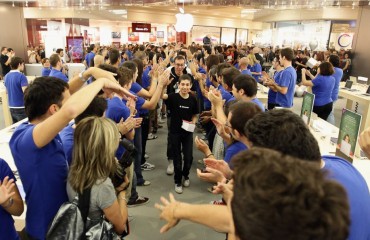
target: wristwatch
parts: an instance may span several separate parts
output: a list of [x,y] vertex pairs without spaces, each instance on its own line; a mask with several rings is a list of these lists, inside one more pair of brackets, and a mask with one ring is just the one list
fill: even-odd
[[89,79],[85,79],[83,76],[83,73],[87,70],[83,70],[83,71],[79,73],[79,77],[82,82],[85,82]]

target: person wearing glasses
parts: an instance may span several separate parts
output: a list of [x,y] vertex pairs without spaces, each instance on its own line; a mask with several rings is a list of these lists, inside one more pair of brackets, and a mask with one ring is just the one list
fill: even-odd
[[[174,66],[170,68],[170,79],[173,79],[167,87],[167,89],[166,93],[169,94],[174,93],[178,93],[179,91],[179,78],[184,74],[188,74],[191,80],[191,88],[190,90],[194,91],[195,85],[194,83],[193,85],[194,79],[192,75],[191,76],[191,71],[186,68],[186,60],[184,56],[182,55],[177,55],[174,60]],[[173,161],[174,157],[172,153],[172,150],[170,140],[170,135],[168,130],[167,145],[167,156],[169,163],[167,169],[167,174],[171,176],[174,172],[174,168]],[[171,114],[167,108],[167,126],[169,131],[171,129],[170,125],[171,119],[170,121]]]

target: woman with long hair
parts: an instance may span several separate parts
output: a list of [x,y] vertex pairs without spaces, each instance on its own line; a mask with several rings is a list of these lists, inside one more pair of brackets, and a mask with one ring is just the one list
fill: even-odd
[[249,70],[251,71],[252,75],[258,83],[260,82],[260,78],[262,74],[262,67],[260,63],[257,59],[255,55],[252,53],[250,53],[247,57],[250,63],[250,67]]
[[120,235],[126,230],[127,214],[127,202],[125,196],[125,191],[128,185],[128,180],[126,175],[124,181],[119,187],[115,188],[110,178],[113,175],[122,171],[115,156],[118,146],[120,138],[120,134],[115,123],[109,119],[100,117],[88,117],[77,124],[74,134],[74,138],[73,159],[68,178],[67,187],[67,191],[70,202],[75,198],[77,194],[82,194],[85,189],[91,188],[90,206],[88,216],[89,220],[88,227],[100,222],[102,214],[114,226],[114,230]]

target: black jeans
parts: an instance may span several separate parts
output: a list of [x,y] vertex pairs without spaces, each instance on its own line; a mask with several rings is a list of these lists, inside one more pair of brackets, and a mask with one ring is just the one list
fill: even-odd
[[27,118],[27,116],[25,112],[25,108],[10,108],[11,117],[12,117],[13,124],[17,122],[26,118]]
[[327,104],[326,105],[320,106],[314,106],[313,108],[313,112],[317,114],[318,116],[319,117],[323,119],[323,120],[327,120],[328,117],[332,110],[333,106],[333,102]]
[[[175,184],[181,184],[182,178],[188,179],[193,160],[193,133],[189,132],[181,132],[183,133],[176,134],[170,133],[170,139],[172,147],[173,158],[174,168],[174,176]],[[183,159],[184,164],[181,163]]]
[[149,115],[142,115],[144,116],[139,116],[143,118],[143,120],[141,126],[142,130],[141,134],[142,148],[141,160],[141,164],[144,164],[146,161],[145,157],[146,145],[148,137],[149,131]]
[[169,160],[173,160],[174,158],[172,150],[172,146],[170,137],[170,133],[171,119],[168,113],[167,116],[167,127],[168,131],[167,140],[167,159]]

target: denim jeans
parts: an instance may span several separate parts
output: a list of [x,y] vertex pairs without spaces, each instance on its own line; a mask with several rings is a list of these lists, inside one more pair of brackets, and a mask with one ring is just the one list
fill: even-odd
[[[131,192],[129,198],[128,203],[134,203],[138,197],[138,192],[136,190],[137,183],[137,179],[136,176],[135,171],[133,171],[132,178],[132,182],[130,182],[131,188]],[[126,198],[127,200],[127,197]]]
[[[172,146],[174,169],[175,174],[174,175],[175,184],[181,184],[182,178],[188,179],[193,160],[193,133],[189,132],[183,132],[178,134],[174,134],[170,133],[170,139]],[[183,154],[183,159],[182,157]]]
[[144,164],[146,161],[145,157],[146,145],[148,137],[149,131],[149,116],[147,115],[145,116],[140,116],[144,118],[143,119],[141,126],[141,134],[142,140],[141,138],[142,144],[142,149],[141,160],[141,164]]
[[10,108],[11,117],[12,117],[13,124],[17,122],[26,118],[27,118],[27,116],[25,112],[25,108]]
[[140,128],[136,128],[135,131],[134,144],[137,151],[137,155],[135,156],[134,169],[135,174],[136,172],[137,181],[137,185],[140,185],[144,183],[144,180],[142,174],[141,166],[142,150],[142,135],[141,130],[142,132],[141,126]]

